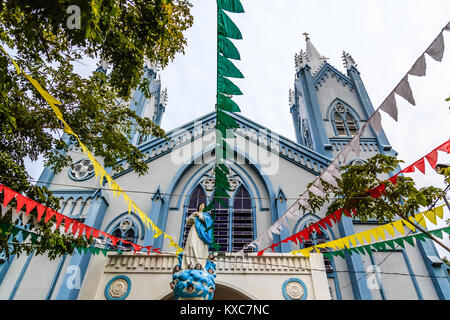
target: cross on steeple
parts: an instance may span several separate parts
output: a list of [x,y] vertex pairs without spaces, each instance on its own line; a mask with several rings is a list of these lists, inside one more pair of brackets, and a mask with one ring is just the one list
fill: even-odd
[[305,37],[306,42],[308,40],[310,40],[309,35],[309,33],[305,32],[303,34]]

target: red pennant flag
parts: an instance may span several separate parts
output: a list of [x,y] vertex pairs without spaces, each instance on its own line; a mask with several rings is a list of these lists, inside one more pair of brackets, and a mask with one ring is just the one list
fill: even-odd
[[348,217],[351,217],[351,215],[347,209],[344,210],[344,215]]
[[37,202],[36,208],[37,206],[37,221],[39,222],[42,217],[42,216],[46,209],[46,207],[38,203]]
[[416,168],[424,174],[425,174],[425,162],[423,157],[422,159],[421,159],[417,161],[413,164]]
[[3,203],[3,207],[6,207],[7,205],[17,194],[16,192],[6,187],[4,187],[4,192],[3,190],[4,196]]
[[272,251],[275,252],[275,250],[274,250],[276,246],[277,248],[278,244],[274,243],[276,244],[272,244],[271,247]]
[[34,201],[28,198],[26,198],[26,205],[25,203],[26,209],[26,215],[28,215],[31,211],[32,210],[36,207],[37,203]]
[[437,148],[427,155],[425,157],[429,163],[432,168],[435,169],[436,167],[438,156]]
[[352,211],[354,216],[358,215],[357,214],[357,212],[355,208],[352,208],[351,211]]
[[152,249],[152,246],[147,246],[143,248],[147,249],[147,254],[151,254],[150,253]]
[[75,235],[79,227],[80,224],[81,223],[75,220],[72,220],[72,234]]
[[301,231],[301,235],[305,241],[308,241],[309,239],[309,231],[308,229],[308,228]]
[[156,248],[152,249],[152,250],[157,253],[162,254],[162,252],[158,251],[161,249],[159,248]]
[[80,223],[79,222],[78,233],[78,237],[82,237],[83,233],[84,230],[86,226],[84,225],[86,224]]
[[59,227],[63,220],[64,216],[61,214],[57,212],[56,211],[55,217],[57,222],[56,227],[56,229],[59,229]]
[[[258,251],[257,256],[262,256],[264,252],[265,248],[264,250]],[[153,251],[156,251],[154,248]]]
[[332,227],[331,218],[333,217],[330,215],[328,216],[323,219],[326,224],[330,227]]
[[18,214],[21,209],[22,209],[25,204],[27,200],[28,199],[20,194],[17,194],[17,198],[16,199],[17,203],[17,207],[16,208]]
[[132,246],[134,250],[134,253],[139,252],[140,252],[143,247],[139,245],[137,245],[133,243],[131,243]]
[[333,214],[333,215],[336,219],[337,222],[340,222],[342,214],[342,209],[340,209],[336,210]]
[[318,223],[314,223],[311,227],[319,234],[323,233],[322,232]]
[[108,234],[107,235],[110,239],[112,243],[112,244],[114,247],[117,243],[119,239],[119,238],[112,236]]
[[55,211],[50,208],[47,208],[46,213],[45,219],[44,222],[47,223],[48,223],[48,222],[56,213]]
[[86,225],[85,224],[85,228],[84,230],[86,238],[87,239],[89,239],[91,234],[92,228]]
[[395,175],[388,179],[392,184],[396,185],[397,183],[398,174]]
[[0,184],[0,193],[3,191],[4,187],[4,186]]
[[[450,140],[448,141],[437,148],[435,149],[438,150],[443,151],[447,153],[450,153]],[[6,187],[5,188],[6,190]]]
[[378,198],[382,196],[382,194],[385,194],[385,184],[383,183],[378,186],[368,191],[371,197],[374,198]]
[[289,237],[288,236],[287,240],[292,241],[297,245],[298,245],[298,241],[296,236],[294,235],[293,235]]
[[401,171],[399,172],[406,173],[415,172],[414,165],[411,165]]
[[98,238],[100,233],[100,231],[94,228],[92,228],[92,235],[94,238]]
[[326,218],[323,219],[319,221],[318,222],[321,227],[326,230],[327,228],[326,224],[325,223]]
[[73,220],[66,216],[64,216],[64,221],[65,233],[67,233],[71,224],[73,221]]

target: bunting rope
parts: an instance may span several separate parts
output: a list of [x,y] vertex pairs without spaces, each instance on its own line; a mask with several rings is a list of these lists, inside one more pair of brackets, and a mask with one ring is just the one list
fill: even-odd
[[[105,232],[89,226],[75,219],[73,219],[41,204],[1,184],[0,185],[0,194],[3,193],[3,200],[1,212],[1,217],[4,217],[7,212],[11,210],[12,225],[21,217],[22,221],[24,225],[28,224],[32,215],[29,214],[34,210],[37,212],[37,218],[33,217],[33,223],[35,227],[42,219],[44,216],[44,223],[47,224],[53,217],[56,222],[53,232],[58,230],[62,233],[66,234],[78,235],[78,237],[84,236],[88,241],[92,235],[95,240],[101,236],[110,240],[113,246],[120,242],[131,245],[136,253],[145,248],[149,254],[152,250],[154,252],[161,253],[159,248],[154,248],[151,246],[141,246],[121,238],[113,236]],[[16,210],[11,209],[8,205],[14,198],[16,201]],[[23,212],[22,208],[25,208],[25,212]]]
[[[398,112],[395,95],[399,95],[414,106],[415,102],[408,80],[408,75],[419,76],[426,76],[426,65],[425,54],[437,61],[441,63],[444,53],[444,42],[443,31],[450,31],[450,22],[444,27],[443,27],[439,34],[417,60],[408,72],[380,105],[361,127],[358,132],[350,141],[334,158],[329,166],[319,176],[315,178],[312,185],[282,214],[280,218],[254,240],[243,247],[242,251],[249,247],[260,246],[263,240],[267,239],[269,243],[273,243],[273,234],[279,234],[283,224],[288,225],[288,221],[300,218],[300,214],[299,207],[301,206],[307,209],[311,209],[307,201],[309,198],[309,192],[321,197],[323,187],[320,181],[324,181],[333,185],[337,185],[336,179],[342,179],[338,168],[341,160],[345,163],[348,155],[351,150],[358,156],[360,155],[360,145],[359,140],[369,123],[377,133],[382,131],[380,110],[386,113],[398,122]],[[421,167],[421,163],[417,164]],[[415,169],[412,166],[411,170]]]
[[94,165],[96,179],[100,176],[99,182],[101,187],[103,184],[104,178],[106,178],[108,184],[113,193],[114,198],[119,197],[121,194],[128,207],[128,213],[131,214],[131,211],[137,212],[137,216],[142,220],[145,226],[154,233],[153,237],[157,238],[163,235],[164,237],[169,239],[169,247],[174,247],[177,253],[181,253],[184,250],[174,241],[172,237],[164,232],[157,226],[153,222],[134,202],[107,172],[104,168],[96,159],[93,155],[81,141],[79,137],[69,126],[64,119],[62,114],[57,105],[61,105],[61,102],[56,99],[45,90],[41,86],[37,81],[20,69],[20,68],[14,59],[6,52],[1,45],[0,48],[11,60],[18,74],[23,74],[50,106],[59,120],[64,124],[63,131],[75,137],[84,153]]
[[[405,234],[404,227],[408,228],[413,232],[417,231],[412,223],[416,222],[426,229],[427,228],[425,218],[436,226],[437,222],[436,217],[443,218],[443,207],[446,205],[444,204],[430,210],[416,214],[414,217],[408,217],[409,221],[402,219],[376,227],[370,229],[365,231],[354,234],[350,236],[344,237],[331,241],[302,249],[292,251],[291,253],[295,255],[295,254],[299,253],[309,258],[309,254],[313,249],[320,253],[320,248],[329,248],[342,250],[347,249],[351,249],[351,246],[356,247],[357,245],[356,239],[361,245],[372,244],[372,237],[377,242],[380,238],[386,241],[386,232],[393,237],[395,237],[395,230],[396,230],[403,235]],[[428,236],[423,233],[419,233],[425,236]]]
[[[426,158],[430,165],[435,170],[438,159],[438,151],[442,151],[450,154],[450,139],[439,146],[435,148],[428,154],[402,170],[377,186],[367,191],[370,197],[375,198],[381,197],[385,191],[385,185],[389,180],[394,186],[397,182],[398,174],[414,172],[416,168],[425,175],[425,160]],[[268,247],[259,251],[259,255],[270,248],[271,248],[273,252],[275,247],[282,243],[286,243],[289,241],[293,241],[296,243],[303,240],[302,239],[308,240],[310,235],[313,230],[321,234],[321,228],[326,230],[327,226],[332,227],[332,222],[337,223],[341,221],[342,214],[351,217],[351,213],[346,210],[339,209],[308,227],[287,238],[284,239],[279,242],[275,243]],[[353,213],[356,214],[353,208]]]

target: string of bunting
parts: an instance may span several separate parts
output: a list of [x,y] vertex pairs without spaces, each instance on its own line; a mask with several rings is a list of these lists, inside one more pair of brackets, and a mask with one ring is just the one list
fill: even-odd
[[[405,248],[404,242],[406,242],[410,245],[414,247],[414,239],[417,239],[421,241],[425,241],[429,236],[424,233],[420,233],[409,236],[403,237],[382,241],[374,243],[367,245],[345,248],[341,250],[332,251],[328,252],[321,252],[326,258],[333,259],[334,256],[339,256],[345,259],[345,253],[352,255],[353,253],[362,254],[372,254],[372,248],[379,252],[386,251],[389,247],[394,250],[396,245],[397,244],[403,248]],[[443,240],[443,232],[444,232],[450,235],[450,227],[445,227],[429,231],[429,233]]]
[[[152,252],[161,253],[159,248],[154,248],[151,246],[141,246],[121,238],[113,236],[105,232],[89,226],[75,219],[72,219],[64,215],[33,200],[28,198],[17,192],[1,184],[0,185],[0,194],[3,193],[3,201],[1,211],[1,218],[9,211],[8,205],[12,199],[16,199],[16,210],[12,210],[12,224],[14,224],[20,216],[24,225],[28,224],[32,215],[30,214],[32,211],[37,213],[36,221],[33,220],[34,226],[43,219],[44,223],[47,224],[51,219],[56,222],[55,229],[66,234],[78,235],[78,237],[83,236],[88,239],[92,236],[95,240],[101,236],[105,239],[109,239],[114,247],[119,242],[133,246],[134,253],[139,252],[143,249],[146,249],[148,253]],[[24,208],[26,212],[22,212]]]
[[[434,170],[438,161],[438,151],[442,151],[450,154],[450,140],[449,140],[435,148],[428,154],[402,170],[377,186],[367,191],[368,194],[373,198],[379,198],[384,194],[387,181],[396,185],[398,175],[401,174],[414,172],[416,168],[425,175],[425,158]],[[257,255],[261,255],[270,248],[274,252],[274,248],[283,243],[290,241],[297,243],[298,241],[309,240],[310,234],[314,231],[321,233],[321,228],[326,230],[328,227],[332,227],[333,223],[337,223],[341,221],[342,214],[351,218],[351,213],[346,210],[339,209],[327,216],[306,228],[290,236],[259,251]],[[356,214],[356,210],[352,209],[353,214]]]
[[[398,112],[396,100],[396,95],[400,96],[413,105],[415,105],[415,100],[408,79],[409,75],[421,77],[426,75],[426,55],[439,62],[442,61],[444,53],[444,42],[443,31],[450,31],[450,21],[421,55],[407,73],[374,112],[361,127],[356,135],[341,150],[334,158],[329,166],[314,180],[312,185],[289,207],[285,213],[267,229],[254,240],[244,246],[240,252],[242,255],[245,249],[250,247],[254,248],[256,247],[260,248],[262,243],[273,243],[273,234],[280,234],[280,230],[287,227],[290,222],[298,220],[301,216],[300,207],[311,209],[308,202],[310,192],[315,195],[323,197],[323,191],[322,180],[336,186],[338,180],[342,179],[339,169],[340,162],[345,163],[350,152],[353,151],[359,158],[360,152],[360,138],[369,124],[378,133],[382,131],[381,120],[381,114],[380,110],[386,113],[398,122]],[[417,163],[408,168],[412,171],[416,166],[419,170],[424,169],[421,163]]]
[[[342,250],[357,246],[357,241],[362,245],[368,244],[372,244],[372,238],[377,242],[379,239],[386,240],[386,233],[395,238],[395,229],[404,236],[405,232],[404,227],[408,228],[413,232],[417,231],[413,224],[414,220],[423,227],[427,228],[425,218],[433,224],[437,226],[437,221],[436,217],[443,218],[443,208],[445,204],[443,204],[430,210],[416,214],[414,217],[408,217],[409,220],[402,219],[376,227],[370,229],[365,231],[324,243],[302,249],[292,251],[291,253],[295,255],[295,254],[299,253],[305,256],[309,257],[309,254],[313,249],[320,253],[320,248],[329,248]],[[420,234],[424,236],[427,234]]]
[[[214,208],[219,204],[226,208],[228,207],[228,200],[229,196],[228,191],[232,191],[227,177],[230,173],[225,163],[228,157],[234,157],[234,152],[225,139],[236,139],[233,129],[240,128],[238,124],[230,114],[241,111],[238,105],[231,99],[233,95],[242,95],[241,91],[229,78],[244,78],[243,74],[229,59],[240,60],[240,54],[236,47],[230,39],[238,40],[242,39],[242,34],[238,28],[225,12],[226,11],[234,13],[244,13],[243,6],[239,0],[217,0],[217,82],[216,105],[216,135],[215,158],[215,167],[214,171],[215,175],[214,194],[212,201],[204,210],[207,211],[212,211],[212,216],[215,221],[215,215]],[[217,251],[219,246],[214,240],[213,247]]]
[[176,243],[172,237],[164,232],[157,226],[153,222],[136,204],[124,191],[108,173],[105,169],[88,149],[81,141],[79,137],[65,121],[61,112],[57,105],[61,105],[61,102],[54,98],[45,90],[42,87],[37,81],[20,69],[20,68],[14,59],[0,46],[0,48],[11,60],[18,74],[23,74],[50,106],[59,120],[64,124],[64,131],[69,134],[75,137],[84,153],[94,165],[96,179],[100,176],[99,181],[100,185],[103,185],[104,178],[106,178],[109,188],[113,190],[113,194],[114,198],[122,196],[128,207],[128,213],[131,214],[131,211],[135,212],[139,218],[143,221],[144,225],[154,233],[153,237],[157,238],[162,235],[169,240],[169,247],[175,247],[177,255],[184,250]]

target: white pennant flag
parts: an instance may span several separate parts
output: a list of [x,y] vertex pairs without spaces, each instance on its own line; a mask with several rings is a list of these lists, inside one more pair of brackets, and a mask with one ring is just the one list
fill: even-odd
[[326,171],[322,174],[321,179],[324,181],[330,184],[335,187],[338,187],[338,184],[334,177],[333,178],[332,174],[327,171]]
[[14,223],[19,219],[19,215],[23,212],[21,211],[20,210],[18,214],[17,211],[18,210],[12,210],[12,224],[16,224]]
[[437,61],[441,62],[444,54],[444,41],[442,32],[441,32],[426,51],[427,54]]
[[425,76],[426,74],[426,60],[424,55],[422,54],[420,58],[417,60],[408,73],[408,74],[416,76]]
[[401,96],[411,104],[415,107],[415,102],[410,85],[408,79],[408,75],[406,75],[400,82],[394,90],[394,92]]
[[345,145],[343,149],[339,154],[339,155],[342,159],[342,162],[345,163],[347,159],[347,157],[350,151],[351,151],[349,146],[347,144],[346,147]]
[[450,31],[450,22],[445,26],[447,27],[444,27],[445,30]]
[[325,193],[324,193],[319,189],[315,186],[313,184],[310,188],[309,186],[309,191],[310,191],[317,196],[323,198],[326,196]]
[[10,208],[9,206],[5,206],[4,208],[2,205],[1,210],[1,216],[3,217],[7,212]]
[[376,133],[380,133],[382,129],[381,120],[381,115],[379,111],[377,110],[371,117],[369,121],[370,124],[375,131]]
[[22,221],[23,225],[27,225],[32,215],[31,214],[25,215],[27,214],[22,214]]
[[380,107],[381,110],[385,112],[389,115],[396,121],[398,121],[398,111],[395,98],[395,95],[392,91],[391,93],[382,104]]
[[359,138],[359,134],[358,134],[356,135],[355,135],[353,139],[352,139],[348,145],[355,153],[359,158],[360,152],[360,147]]
[[320,191],[323,191],[323,187],[321,183],[321,180],[318,178],[317,177],[313,184],[313,186],[317,187]]
[[[334,177],[338,179],[342,179],[342,177],[339,171],[339,170],[334,162],[329,166],[329,171]],[[335,161],[336,162],[338,162],[337,158]]]

